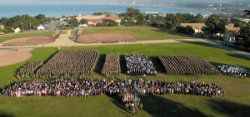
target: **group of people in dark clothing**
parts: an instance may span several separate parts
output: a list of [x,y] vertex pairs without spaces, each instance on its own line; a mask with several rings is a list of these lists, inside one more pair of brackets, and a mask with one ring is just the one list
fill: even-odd
[[152,95],[175,94],[182,94],[202,96],[220,96],[224,94],[223,89],[215,84],[207,84],[203,82],[193,81],[177,81],[171,82],[156,80],[153,81],[140,79],[138,80],[97,80],[75,79],[56,79],[52,80],[44,80],[46,81],[36,80],[19,82],[15,82],[10,85],[2,90],[2,95],[7,96],[14,96],[18,97],[25,96],[86,96],[93,96],[106,94],[112,96],[118,96],[120,99],[122,104],[127,108],[133,112],[135,112],[139,110],[141,106],[141,100],[144,95]]

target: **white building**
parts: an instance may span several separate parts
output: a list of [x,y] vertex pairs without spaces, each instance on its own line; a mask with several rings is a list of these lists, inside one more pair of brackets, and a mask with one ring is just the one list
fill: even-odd
[[22,31],[21,30],[18,26],[18,28],[14,29],[14,33],[18,33]]
[[46,29],[45,26],[41,25],[40,24],[37,28],[37,30],[45,30]]

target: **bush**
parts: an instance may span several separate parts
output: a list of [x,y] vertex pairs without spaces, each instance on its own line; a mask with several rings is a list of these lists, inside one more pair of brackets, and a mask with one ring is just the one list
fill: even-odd
[[103,22],[99,24],[96,25],[98,26],[118,26],[118,23],[114,22],[116,21],[105,19],[107,20],[103,20]]
[[187,35],[193,35],[195,32],[192,27],[188,26],[187,27],[179,26],[176,28],[176,32],[179,33],[181,33]]

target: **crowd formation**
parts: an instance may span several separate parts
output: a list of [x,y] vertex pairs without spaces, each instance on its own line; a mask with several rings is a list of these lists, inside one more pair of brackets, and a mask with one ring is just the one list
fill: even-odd
[[217,72],[216,68],[211,64],[208,62],[196,57],[178,56],[161,56],[159,58],[164,67],[166,72],[169,74],[190,74],[194,75],[199,74],[216,74]]
[[110,95],[126,92],[129,90],[138,92],[143,95],[151,95],[172,94],[185,94],[205,96],[218,96],[223,94],[222,88],[214,84],[206,84],[202,82],[193,81],[191,82],[180,81],[172,82],[167,82],[156,80],[157,81],[135,80],[118,80],[114,81],[100,80],[66,79],[56,79],[52,80],[41,81],[37,80],[22,82],[17,82],[13,83],[9,86],[3,90],[3,94],[7,96],[83,96],[107,94]]
[[250,70],[247,69],[239,66],[233,65],[228,65],[224,64],[222,65],[218,65],[217,68],[224,74],[228,75],[232,75],[236,76],[245,77],[250,76]]
[[134,75],[150,75],[157,74],[157,72],[153,64],[153,62],[146,57],[144,56],[134,55],[130,55],[132,56],[125,56],[126,66],[127,70],[127,74]]
[[56,79],[52,80],[44,80],[46,81],[37,80],[20,82],[16,82],[7,87],[2,90],[2,95],[7,96],[14,96],[18,97],[25,96],[85,96],[83,97],[90,96],[94,96],[106,94],[112,96],[118,96],[120,99],[122,104],[127,108],[133,112],[135,112],[139,110],[141,106],[141,97],[145,95],[152,95],[175,94],[182,94],[204,96],[220,96],[224,94],[224,92],[222,88],[214,84],[206,84],[202,82],[193,81],[189,82],[184,81],[168,82],[156,80],[157,81],[150,81],[139,79],[141,80],[117,80],[113,81],[103,80],[95,80],[73,79]]

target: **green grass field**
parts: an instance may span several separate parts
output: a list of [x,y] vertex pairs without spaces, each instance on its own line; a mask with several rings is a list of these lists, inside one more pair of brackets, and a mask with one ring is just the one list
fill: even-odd
[[[118,105],[116,100],[111,97],[105,96],[100,96],[83,98],[79,97],[24,97],[20,98],[8,97],[0,97],[0,117],[45,117],[77,117],[81,116],[88,117],[97,117],[101,116],[108,117],[125,117],[130,116],[141,117],[152,116],[167,117],[165,116],[174,117],[190,116],[203,117],[245,117],[250,116],[250,79],[239,79],[220,75],[218,76],[210,75],[212,76],[191,76],[169,75],[160,74],[156,76],[151,76],[145,77],[145,79],[174,81],[179,80],[197,80],[207,82],[215,82],[223,87],[225,91],[225,96],[221,97],[206,97],[183,95],[177,95],[151,96],[142,98],[144,106],[142,111],[134,115],[131,114],[125,111]],[[231,55],[227,50],[196,44],[180,43],[178,44],[158,44],[136,45],[103,46],[75,48],[73,49],[91,48],[95,48],[102,54],[108,53],[121,54],[125,54],[138,53],[152,56],[167,55],[176,55],[197,56],[212,62],[232,64],[236,64],[250,68],[250,60],[245,58],[241,58]],[[2,68],[0,68],[0,85],[3,86],[7,84],[12,80],[15,80],[14,76],[15,70],[22,64],[18,64]],[[58,50],[54,48],[38,48],[33,51],[33,56],[31,61],[41,60],[45,60],[55,53]],[[95,78],[103,78],[101,75],[93,74],[88,77]],[[131,77],[125,75],[121,75],[124,79],[131,78]],[[71,47],[66,49],[72,49]]]
[[1,42],[12,39],[19,38],[27,37],[36,36],[53,36],[54,33],[53,32],[45,31],[33,31],[31,32],[24,32],[16,34],[12,33],[11,34],[1,35],[0,38],[0,42]]
[[172,34],[165,31],[166,32],[159,30],[160,29],[144,26],[140,26],[128,27],[121,26],[117,27],[93,27],[85,28],[82,30],[82,34],[86,34],[103,33],[112,33],[125,34],[129,34],[135,37],[136,39],[141,40],[155,40],[172,39],[183,39],[190,38],[190,37],[178,35],[176,34]]

